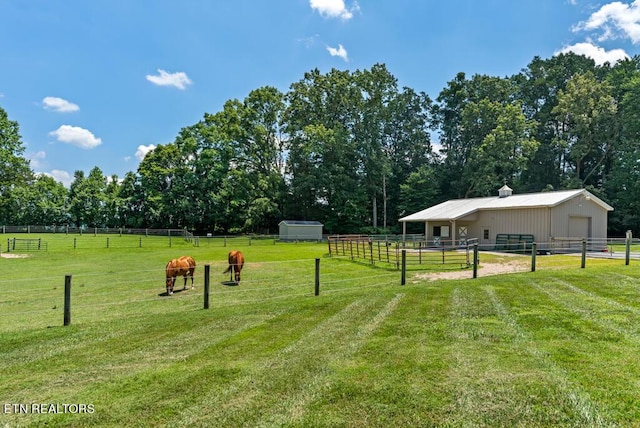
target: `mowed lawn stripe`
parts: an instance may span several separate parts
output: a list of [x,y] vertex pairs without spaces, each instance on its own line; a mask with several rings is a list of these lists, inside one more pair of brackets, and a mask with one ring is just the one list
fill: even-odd
[[[553,390],[557,389],[560,394],[554,394],[557,401],[563,405],[550,405],[542,402],[537,403],[534,411],[539,412],[542,408],[545,413],[544,418],[553,423],[566,423],[565,418],[577,416],[571,423],[587,426],[603,426],[603,420],[596,407],[591,401],[587,392],[572,384],[566,371],[555,363],[544,350],[540,349],[529,333],[519,325],[516,317],[512,314],[510,309],[501,301],[493,287],[489,286],[485,290],[499,317],[510,329],[514,339],[514,343],[518,348],[523,349],[533,358],[539,367],[538,372],[543,372]],[[555,420],[551,420],[551,414]]]
[[[83,393],[84,388],[90,389],[93,395],[99,398],[99,386],[101,382],[109,383],[113,379],[133,376],[146,371],[174,367],[205,348],[260,325],[278,314],[269,314],[241,317],[227,317],[220,319],[190,318],[183,316],[166,316],[157,322],[148,321],[128,324],[120,323],[117,328],[108,329],[102,324],[80,330],[74,328],[58,329],[59,336],[47,342],[24,343],[23,347],[16,347],[10,354],[15,359],[9,359],[3,371],[3,381],[0,387],[0,396],[10,396],[18,402],[51,402],[55,397],[48,394],[59,394],[61,390],[70,396]],[[19,394],[15,392],[18,385],[23,385]],[[49,389],[55,383],[56,389]]]
[[451,358],[453,362],[449,374],[455,399],[452,405],[450,421],[464,421],[475,426],[487,426],[496,424],[502,426],[514,426],[523,420],[542,425],[589,424],[601,421],[597,411],[584,393],[578,388],[572,387],[554,363],[545,359],[542,351],[537,350],[535,344],[511,316],[503,303],[499,301],[494,290],[486,286],[492,282],[485,280],[480,285],[455,287],[451,296],[450,327],[451,341],[457,345],[451,347]]
[[632,340],[640,340],[640,309],[594,293],[564,280],[554,278],[544,284],[532,284],[536,289],[552,298],[569,311],[579,316],[586,321],[597,325],[619,336],[623,336]]
[[396,307],[403,294],[398,294],[390,298],[382,296],[354,300],[338,312],[323,320],[302,336],[292,341],[265,358],[242,362],[246,365],[245,374],[234,380],[227,388],[208,395],[194,407],[184,410],[176,422],[176,426],[269,426],[294,423],[304,417],[304,406],[318,397],[322,391],[330,386],[330,378],[333,372],[332,366],[349,357],[360,348],[370,335]]
[[[637,421],[640,416],[637,398],[640,394],[640,384],[636,381],[640,376],[637,360],[640,347],[637,335],[630,335],[629,327],[619,328],[605,320],[607,313],[619,313],[620,309],[605,309],[594,306],[594,296],[588,298],[582,293],[572,292],[557,282],[557,277],[551,273],[521,274],[519,282],[498,279],[495,289],[523,331],[537,347],[546,367],[561,383],[562,389],[568,392],[570,400],[576,403],[575,408],[579,410],[577,422],[595,424],[612,421],[616,423]],[[569,274],[562,276],[573,285],[594,282],[593,278],[588,278],[588,273],[582,272],[575,274]]]

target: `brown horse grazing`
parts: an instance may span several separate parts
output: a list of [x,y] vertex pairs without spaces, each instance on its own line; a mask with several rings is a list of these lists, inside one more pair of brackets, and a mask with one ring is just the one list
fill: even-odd
[[228,255],[228,262],[229,266],[223,273],[231,272],[232,274],[230,280],[233,280],[233,274],[235,274],[235,284],[239,284],[241,271],[243,267],[244,263],[244,257],[241,251],[236,250],[232,250]]
[[172,295],[177,276],[184,276],[184,285],[183,289],[186,289],[187,276],[190,276],[192,281],[192,289],[194,288],[193,283],[193,276],[195,269],[195,260],[189,256],[183,256],[177,259],[173,259],[168,262],[166,266],[166,285],[167,295]]
[[191,280],[191,289],[194,289],[194,272],[196,267],[196,263],[193,257],[189,256],[182,256],[178,259],[181,260],[185,260],[188,262],[189,266],[189,270],[188,274],[184,276],[184,288],[182,289],[186,289],[187,280],[187,276],[190,276]]

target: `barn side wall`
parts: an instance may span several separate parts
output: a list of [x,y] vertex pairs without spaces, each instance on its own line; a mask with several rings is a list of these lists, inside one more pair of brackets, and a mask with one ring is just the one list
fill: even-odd
[[[581,196],[579,196],[552,208],[551,227],[551,236],[558,237],[564,237],[602,239],[607,239],[607,224],[608,212],[598,204]],[[588,231],[583,229],[588,227]]]
[[[478,238],[480,244],[487,245],[495,245],[497,234],[528,234],[534,236],[534,240],[542,242],[548,241],[550,229],[549,227],[550,211],[548,208],[533,208],[529,209],[516,209],[490,210],[480,211],[476,221],[468,225],[468,236]],[[488,239],[484,239],[484,230],[489,230]]]

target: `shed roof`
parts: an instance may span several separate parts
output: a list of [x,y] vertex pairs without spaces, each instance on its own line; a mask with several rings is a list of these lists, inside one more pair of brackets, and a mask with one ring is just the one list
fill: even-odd
[[474,198],[450,200],[402,218],[399,222],[413,222],[447,220],[456,220],[480,210],[519,209],[553,207],[578,196],[583,196],[597,204],[607,211],[614,210],[611,206],[584,189],[510,195],[506,197],[492,197]]
[[293,225],[302,226],[323,226],[323,224],[318,221],[314,221],[294,220],[282,220],[279,224]]

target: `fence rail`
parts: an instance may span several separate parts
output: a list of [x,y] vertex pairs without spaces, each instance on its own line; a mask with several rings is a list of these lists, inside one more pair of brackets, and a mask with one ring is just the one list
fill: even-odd
[[410,265],[450,265],[459,268],[465,268],[471,266],[470,249],[475,240],[461,241],[440,241],[436,244],[424,240],[396,241],[387,238],[381,239],[364,235],[336,235],[327,237],[329,256],[346,256],[353,260],[357,259],[369,262],[370,264],[383,263],[388,264],[400,269],[402,264],[402,252],[405,251],[405,264]]
[[7,239],[7,252],[14,251],[30,252],[33,251],[46,251],[48,248],[47,242],[42,240],[41,238],[35,239],[24,239],[14,238],[12,239]]
[[137,228],[79,227],[65,225],[63,226],[55,226],[27,225],[23,226],[3,225],[1,228],[0,233],[4,234],[33,233],[48,233],[71,234],[91,234],[95,235],[102,234],[134,235],[157,236],[182,236],[187,237],[187,229],[167,228],[160,229],[146,228]]

